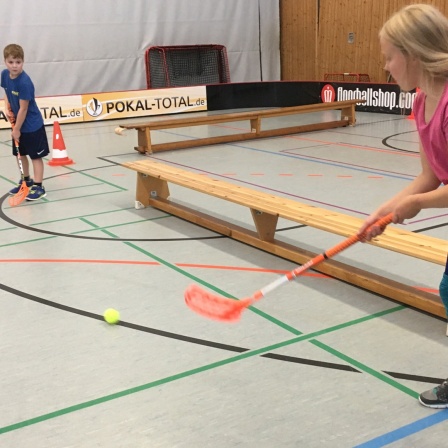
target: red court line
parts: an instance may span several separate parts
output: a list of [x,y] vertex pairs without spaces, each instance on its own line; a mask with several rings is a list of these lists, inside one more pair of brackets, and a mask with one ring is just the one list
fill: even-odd
[[[295,139],[328,145],[333,145],[351,148],[362,149],[372,151],[388,153],[390,154],[418,158],[420,157],[419,153],[410,153],[400,152],[384,149],[371,147],[360,145],[355,145],[346,143],[326,141],[315,139],[300,137],[293,135],[280,136],[283,138],[288,138]],[[214,126],[236,130],[244,130],[244,128],[240,128],[231,126],[217,125],[215,124]]]
[[[143,265],[160,266],[159,262],[143,261],[121,260],[103,260],[95,259],[91,260],[85,259],[0,259],[0,263],[80,263],[93,264],[91,263],[102,264]],[[175,263],[176,266],[183,267],[207,269],[226,270],[245,272],[256,272],[267,273],[286,274],[291,271],[285,270],[280,270],[260,268],[216,265],[208,265],[188,263]],[[332,278],[329,276],[315,272],[305,272],[301,275],[316,278]],[[438,290],[436,289],[415,286],[416,289],[436,294],[438,294]]]
[[439,290],[437,289],[428,288],[424,287],[415,287],[416,289],[426,292],[432,293],[437,295],[439,294]]
[[[327,145],[333,145],[351,148],[360,149],[391,154],[395,155],[406,156],[417,158],[421,157],[419,153],[410,153],[400,152],[384,149],[371,147],[360,145],[356,145],[339,142],[333,142],[325,141],[314,139],[299,137],[293,135],[291,136],[287,136],[287,138],[297,139],[299,140],[308,141],[316,143],[321,143]],[[300,149],[299,147],[295,149]],[[287,150],[290,151],[292,150]]]
[[[157,266],[161,264],[157,262],[141,261],[117,260],[101,260],[95,259],[91,260],[85,259],[0,259],[0,262],[5,263],[63,263],[110,264],[135,265],[148,265]],[[232,266],[208,265],[185,263],[175,263],[175,265],[179,267],[202,268],[206,269],[227,270],[253,272],[259,272],[285,274],[290,271],[284,270],[277,270],[261,268],[256,268]],[[330,278],[323,274],[315,273],[307,273],[305,274],[311,277]]]
[[[207,265],[184,263],[177,263],[176,265],[180,267],[188,267],[197,268],[212,269],[227,270],[238,271],[257,272],[270,273],[285,274],[291,271],[286,270],[278,270],[261,268],[241,267],[230,266],[214,265]],[[322,274],[309,272],[302,275],[313,277],[326,278],[330,278],[329,276]]]
[[7,263],[80,263],[111,264],[118,264],[141,265],[161,265],[157,262],[141,261],[115,260],[100,260],[96,259],[92,260],[84,259],[0,259],[0,262]]

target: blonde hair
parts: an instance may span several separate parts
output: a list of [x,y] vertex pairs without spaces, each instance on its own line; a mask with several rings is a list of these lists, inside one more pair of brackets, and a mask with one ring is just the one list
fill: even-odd
[[420,61],[422,69],[424,75],[431,79],[438,78],[448,78],[448,18],[443,15],[438,9],[430,5],[424,4],[414,4],[403,8],[389,18],[380,31],[379,36],[388,41],[400,50],[404,55],[413,57]]
[[5,47],[3,52],[4,58],[5,60],[9,57],[20,59],[24,60],[24,51],[22,47],[20,45],[16,44],[10,44]]

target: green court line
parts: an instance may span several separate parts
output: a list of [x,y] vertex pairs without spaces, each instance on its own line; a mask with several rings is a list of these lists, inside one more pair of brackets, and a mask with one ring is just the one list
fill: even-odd
[[[125,223],[112,225],[104,227],[100,227],[78,231],[72,232],[68,235],[75,235],[85,233],[93,232],[99,230],[129,225],[130,224],[136,224],[144,222],[167,218],[171,217],[173,215],[165,215],[163,216],[146,219],[140,221],[128,222]],[[61,237],[60,235],[53,235],[51,236],[26,240],[0,245],[0,248],[5,247],[17,245],[54,238]],[[18,230],[20,227],[12,227],[5,229],[0,229],[0,231],[11,230]],[[75,217],[69,219],[76,219],[83,220],[83,218]],[[57,221],[51,221],[46,223],[53,223]],[[88,221],[86,220],[83,222],[88,223]],[[114,238],[118,238],[115,235]]]
[[[66,169],[74,173],[79,174],[94,180],[98,182],[98,185],[105,184],[121,191],[128,191],[128,189],[107,181],[98,177],[94,176],[82,171],[78,171],[69,166],[65,166]],[[57,203],[57,202],[69,200],[107,194],[116,193],[116,190],[111,192],[106,192],[80,196],[78,197],[73,197],[55,200],[50,200],[46,198],[41,199],[45,202]],[[0,178],[14,185],[16,182],[9,179],[1,175],[0,174]],[[72,188],[81,188],[86,186],[76,186]],[[39,205],[37,204],[29,204],[32,205]],[[63,189],[67,190],[68,188]]]
[[12,227],[8,227],[6,228],[0,229],[0,232],[5,231],[16,230],[20,227],[14,226],[10,226]]
[[[47,200],[47,202],[51,203],[53,203],[51,204],[60,202],[73,200],[78,199],[84,199],[84,198],[97,196],[110,194],[114,194],[119,193],[116,191],[106,191],[108,192],[104,192],[85,195],[66,198]],[[33,205],[38,207],[39,203],[33,203],[35,204],[30,204],[27,206],[31,206]]]
[[[207,282],[179,267],[163,259],[128,241],[123,241],[123,243],[152,259],[178,273],[189,278],[195,282],[200,284],[227,298],[235,299],[237,298]],[[248,308],[255,313],[288,331],[294,334],[302,334],[301,332],[294,328],[252,306]],[[82,220],[86,223],[88,223],[95,227],[95,230],[99,230],[111,237],[117,238],[119,237],[103,228],[101,228],[92,223],[87,220]]]
[[[133,210],[136,208],[132,207],[127,208],[110,210],[102,212],[95,213],[84,215],[71,217],[48,221],[33,223],[32,226],[35,226],[54,223],[59,222],[69,221],[74,219],[78,219],[95,216],[99,216],[107,214],[115,213],[124,211],[129,210]],[[172,215],[167,215],[170,216]]]
[[[82,218],[78,218],[79,220],[96,227],[93,229],[88,229],[71,233],[74,234],[78,234],[91,232],[95,230],[104,230],[113,228],[117,227],[121,227],[125,225],[129,225],[138,224],[146,222],[153,221],[157,220],[171,217],[171,215],[162,215],[164,216],[154,217],[156,218],[143,219],[135,221],[131,221],[124,223],[111,225],[102,227],[103,226],[97,226],[87,220],[88,219]],[[116,235],[114,239],[118,237]]]
[[[418,396],[417,392],[412,391],[384,374],[373,369],[313,339],[313,338],[376,318],[405,309],[407,308],[401,305],[387,310],[337,325],[332,327],[307,334],[303,334],[296,329],[288,325],[252,306],[249,309],[291,333],[300,335],[291,339],[261,348],[248,351],[217,362],[189,370],[145,384],[72,406],[20,422],[0,428],[0,434],[12,431],[47,420],[132,394],[196,374],[251,357],[265,353],[302,341],[310,341],[315,345],[355,366],[360,370],[365,372],[414,397]],[[176,266],[166,261],[130,242],[123,241],[123,243],[149,257],[163,265],[185,276],[225,297],[235,299],[235,297]],[[113,238],[119,237],[106,229],[96,225],[85,219],[81,220],[95,228],[91,231],[99,230]]]
[[[17,182],[5,177],[6,176],[0,175],[0,179],[2,179],[11,184],[16,184]],[[17,176],[20,176],[20,172],[19,175]]]
[[[358,369],[367,373],[410,395],[414,398],[418,398],[418,393],[404,386],[390,377],[367,366],[339,352],[324,344],[319,345],[319,347],[328,353],[345,360],[347,363],[357,367]],[[190,274],[182,269],[129,242],[123,242],[128,246],[133,248],[177,272],[190,278],[196,282],[216,292],[222,296],[235,299],[235,297],[195,276]],[[302,335],[300,331],[251,305],[249,309],[263,318],[273,323],[283,329],[297,335]],[[401,305],[373,315],[375,317],[379,317],[394,312],[405,310],[407,306]],[[342,329],[354,324],[343,323],[333,327],[331,331]],[[369,319],[369,316],[350,322],[359,323],[364,322]],[[316,332],[319,335],[324,333]],[[107,231],[107,234],[113,235]],[[317,340],[315,344],[317,345]]]
[[[123,243],[140,252],[163,265],[191,279],[195,282],[204,286],[214,291],[220,295],[229,298],[236,299],[235,297],[215,286],[178,267],[130,242],[125,242]],[[294,334],[298,335],[302,334],[299,330],[283,322],[260,310],[254,306],[250,306],[248,309],[265,319],[273,323],[283,329]],[[400,311],[406,309],[406,306],[402,305],[392,308],[393,312]],[[344,323],[331,328],[340,329],[345,328],[346,324]],[[399,385],[399,388],[404,387],[399,383],[390,379],[392,385]],[[388,379],[390,378],[379,372],[376,372],[379,378],[383,377]],[[117,237],[117,236],[105,230],[103,231],[110,236]],[[361,318],[358,322],[363,322],[365,318]],[[383,315],[379,313],[375,313],[374,316]],[[389,314],[388,309],[383,314]],[[373,372],[374,370],[365,366]],[[351,359],[348,356],[347,359]],[[361,370],[364,370],[360,367]]]
[[390,377],[385,374],[379,372],[346,355],[319,341],[315,340],[312,340],[309,342],[318,347],[340,359],[341,359],[350,364],[378,379],[387,383],[416,399],[420,396],[418,393],[396,381]]
[[[136,250],[144,254],[163,265],[173,270],[208,288],[225,297],[237,300],[235,297],[217,287],[186,271],[168,262],[145,250],[130,242],[123,242],[123,243]],[[270,321],[276,325],[293,334],[302,334],[298,330],[266,313],[251,305],[248,309],[263,318]],[[105,233],[110,233],[106,231]]]
[[56,190],[52,189],[51,191],[54,192],[58,192],[58,193],[62,191],[78,189],[83,188],[95,187],[96,186],[102,185],[102,183],[101,182],[97,182],[93,184],[86,184],[77,186],[73,186],[64,188],[59,188]]
[[32,243],[38,241],[42,241],[44,240],[56,238],[56,236],[49,236],[45,237],[26,240],[10,243],[8,243],[1,245],[0,244],[0,248],[11,246],[15,246],[23,244]]
[[300,342],[309,340],[328,333],[373,319],[401,310],[404,306],[399,306],[394,308],[338,325],[325,329],[302,335],[280,342],[256,349],[247,351],[243,353],[199,367],[191,369],[157,380],[111,394],[61,409],[0,428],[0,434],[2,434],[16,430],[71,413],[137,393],[162,385],[226,365],[285,347]]
[[[126,208],[95,213],[80,216],[76,216],[41,222],[34,223],[29,226],[34,227],[47,224],[52,224],[60,222],[64,222],[74,220],[80,220],[87,217],[100,216],[106,214],[115,213],[130,210],[134,210],[134,207]],[[153,218],[149,218],[143,219],[139,221],[128,222],[117,225],[105,226],[105,229],[112,227],[121,226],[142,222],[152,221],[164,218],[169,218],[174,215],[169,214],[165,214]],[[76,231],[69,234],[74,234],[90,232],[97,229],[87,229],[89,230]],[[0,229],[0,231],[12,230],[16,230],[20,228],[16,226],[11,226],[11,227]]]
[[70,166],[65,166],[65,168],[77,174],[79,174],[89,178],[100,182],[116,188],[122,191],[128,191],[128,189],[117,185],[107,181],[103,179],[89,174],[83,171],[79,171]]
[[[109,191],[107,192],[106,192],[91,194],[66,198],[56,199],[52,199],[42,198],[44,199],[46,203],[50,203],[52,204],[60,202],[73,200],[78,199],[84,199],[84,198],[97,196],[109,194],[115,194],[119,192],[115,191]],[[42,203],[40,202],[36,202],[32,203],[28,203],[26,207],[34,206],[38,206]],[[9,208],[13,208],[11,207],[6,207]]]
[[[54,190],[51,191],[59,191],[75,189],[90,187],[98,185],[106,184],[122,191],[128,191],[128,189],[114,184],[98,177],[90,175],[86,173],[81,171],[77,171],[66,166],[66,168],[71,170],[72,172],[86,176],[97,181],[95,184],[75,186],[71,187]],[[17,182],[10,179],[0,174],[0,178],[11,184],[16,184]]]

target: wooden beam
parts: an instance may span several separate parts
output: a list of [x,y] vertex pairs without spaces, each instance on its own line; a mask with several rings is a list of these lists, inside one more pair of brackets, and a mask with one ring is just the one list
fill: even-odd
[[[142,154],[151,154],[155,152],[225,143],[293,134],[342,127],[355,124],[355,105],[365,100],[349,100],[326,103],[321,103],[299,106],[230,113],[180,117],[168,119],[154,120],[142,123],[120,125],[116,130],[117,134],[121,135],[123,130],[136,129],[138,133],[138,145],[134,148]],[[233,134],[164,143],[152,144],[150,132],[156,130],[196,126],[212,125],[245,120],[250,120],[250,129],[245,132]],[[293,126],[277,129],[261,130],[262,119],[266,119],[288,115],[304,114],[329,110],[341,110],[341,119],[304,125]]]
[[[294,201],[290,199],[247,188],[243,186],[191,172],[151,160],[146,159],[133,162],[126,162],[121,165],[141,173],[145,173],[150,177],[160,179],[206,194],[238,204],[245,207],[288,220],[311,226],[321,230],[348,237],[357,232],[363,221],[362,219]],[[382,235],[371,242],[373,245],[441,265],[445,265],[448,248],[448,241],[426,235],[416,234],[397,227],[389,226]],[[274,230],[262,222],[258,222],[266,236]]]

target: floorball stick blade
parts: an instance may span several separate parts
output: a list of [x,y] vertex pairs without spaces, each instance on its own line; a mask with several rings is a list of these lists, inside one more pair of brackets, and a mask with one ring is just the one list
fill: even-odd
[[15,194],[9,197],[8,202],[11,207],[17,206],[23,202],[27,196],[29,192],[29,187],[27,186],[25,181],[23,181],[18,192]]
[[228,322],[235,322],[239,320],[243,310],[249,306],[252,302],[251,298],[238,300],[218,296],[206,291],[194,284],[191,284],[186,290],[184,295],[187,306],[196,313],[210,319]]

